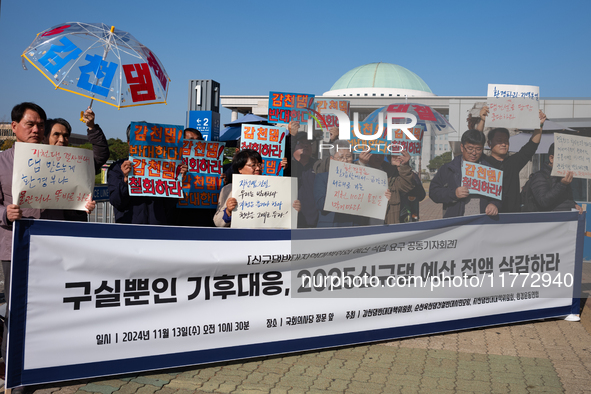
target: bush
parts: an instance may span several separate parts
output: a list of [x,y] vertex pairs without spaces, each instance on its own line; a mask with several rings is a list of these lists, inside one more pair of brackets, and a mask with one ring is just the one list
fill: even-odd
[[441,155],[434,157],[429,163],[427,167],[428,167],[430,171],[435,171],[439,169],[442,165],[452,161],[452,152],[450,151],[451,152],[446,152]]

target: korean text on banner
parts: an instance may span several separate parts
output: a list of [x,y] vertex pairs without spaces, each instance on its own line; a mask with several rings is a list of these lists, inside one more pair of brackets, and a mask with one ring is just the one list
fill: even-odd
[[333,114],[323,114],[322,111],[338,110],[348,115],[349,115],[350,105],[350,101],[346,100],[327,100],[315,98],[314,103],[314,109],[317,113],[313,115],[317,118],[314,122],[314,130],[324,130],[323,140],[330,141],[330,136],[328,129],[339,126],[338,117]]
[[221,187],[222,162],[225,143],[194,140],[183,140],[182,157],[182,162],[187,165],[188,171],[183,180],[183,198],[177,203],[177,207],[182,208],[216,208]]
[[519,85],[512,85],[488,84],[487,103],[489,110],[489,114],[486,120],[486,126],[494,128],[498,127],[522,129],[537,129],[540,127],[539,112],[539,87],[535,86]]
[[359,165],[340,162],[331,160],[330,163],[324,210],[329,211],[368,217],[384,220],[387,207],[387,200],[385,193],[388,187],[388,179],[387,174],[383,171]]
[[232,182],[232,196],[237,199],[238,205],[232,216],[231,228],[281,228],[288,229],[297,227],[297,212],[291,207],[297,196],[297,178],[234,174]]
[[13,199],[21,208],[85,210],[85,205],[88,197],[92,195],[95,181],[93,151],[79,148],[16,142],[15,146],[12,188]]
[[[378,133],[380,129],[382,130],[381,137],[374,140],[367,140],[359,138],[353,138],[349,141],[357,153],[366,151],[379,154],[397,154],[404,150],[408,152],[411,156],[421,156],[422,152],[422,146],[424,131],[424,124],[418,124],[414,127],[408,129],[417,140],[411,140],[400,128],[393,131],[391,140],[387,140],[387,125],[383,124],[380,128],[378,122],[359,122],[359,132],[363,135],[374,135]],[[351,126],[353,129],[354,125],[352,122]]]
[[[11,295],[11,312],[6,381],[8,387],[159,369],[323,348],[567,315],[580,305],[584,216],[574,212],[549,212],[499,216],[495,219],[482,215],[391,226],[371,226],[351,228],[278,230],[210,229],[22,220],[15,222]],[[81,260],[78,249],[87,251]]]
[[183,126],[162,124],[131,122],[130,135],[130,158],[133,168],[128,183],[130,196],[137,195],[161,197],[179,198],[183,196],[181,181],[177,179],[180,172]]
[[555,133],[554,138],[555,142],[554,159],[551,176],[564,176],[571,170],[575,178],[582,178],[591,179],[591,138],[579,136]]
[[277,92],[269,92],[268,115],[269,122],[288,123],[293,120],[302,123],[307,123],[310,112],[308,108],[312,108],[315,95],[310,94]]
[[503,171],[477,163],[462,161],[462,186],[466,187],[470,190],[470,194],[478,194],[501,200],[502,198],[502,185]]
[[273,126],[246,124],[242,124],[241,129],[240,150],[251,149],[258,151],[263,160],[263,164],[262,175],[283,175],[283,169],[280,164],[285,154],[285,148],[286,138],[288,133],[286,128],[277,126]]

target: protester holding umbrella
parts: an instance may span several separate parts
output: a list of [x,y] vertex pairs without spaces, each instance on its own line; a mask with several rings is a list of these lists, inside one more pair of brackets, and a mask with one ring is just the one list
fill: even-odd
[[[103,165],[108,161],[110,154],[108,143],[106,138],[101,128],[94,122],[95,118],[95,114],[89,106],[83,117],[87,127],[87,133],[88,139],[92,146],[96,174],[100,173]],[[71,134],[72,128],[69,122],[62,118],[48,119],[45,125],[45,136],[44,143],[50,145],[65,146],[69,146],[69,141]]]

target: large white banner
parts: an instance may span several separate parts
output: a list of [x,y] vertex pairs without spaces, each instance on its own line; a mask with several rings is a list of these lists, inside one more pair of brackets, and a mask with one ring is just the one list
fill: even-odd
[[488,84],[487,103],[489,109],[489,114],[486,121],[486,126],[494,128],[498,127],[522,129],[537,129],[540,127],[539,112],[539,87],[526,85]]
[[24,220],[16,222],[11,294],[7,386],[83,378],[273,354],[423,334],[569,314],[580,291],[584,218],[573,212],[501,215],[497,221],[484,215],[399,225],[300,230],[263,230],[213,229],[118,225]]
[[573,177],[591,179],[591,138],[565,134],[555,133],[554,136],[555,142],[554,159],[551,176],[564,176],[570,171],[573,171]]
[[85,210],[85,205],[88,197],[92,195],[95,181],[93,152],[87,149],[39,144],[23,143],[16,142],[15,147],[12,187],[13,200],[22,208]]

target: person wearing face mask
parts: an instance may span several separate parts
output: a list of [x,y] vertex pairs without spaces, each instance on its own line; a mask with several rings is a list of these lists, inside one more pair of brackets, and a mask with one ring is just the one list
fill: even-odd
[[[505,128],[495,128],[488,132],[488,145],[491,151],[490,155],[484,157],[491,167],[492,167],[503,171],[502,194],[502,202],[499,212],[504,213],[521,212],[521,200],[520,193],[521,191],[519,173],[531,159],[538,148],[541,138],[543,125],[546,119],[546,115],[540,110],[539,112],[540,128],[535,130],[529,141],[515,154],[509,155],[509,140],[510,136],[509,131]],[[481,120],[478,129],[482,132],[488,113],[488,108],[485,106],[481,112]]]

